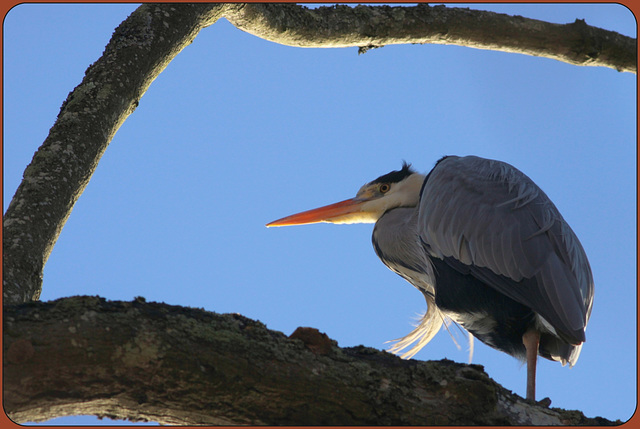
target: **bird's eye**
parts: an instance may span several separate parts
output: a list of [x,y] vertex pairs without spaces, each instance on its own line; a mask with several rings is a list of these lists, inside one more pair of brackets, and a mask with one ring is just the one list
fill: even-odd
[[379,186],[379,190],[381,193],[385,193],[389,191],[390,187],[390,185],[386,183],[384,183]]

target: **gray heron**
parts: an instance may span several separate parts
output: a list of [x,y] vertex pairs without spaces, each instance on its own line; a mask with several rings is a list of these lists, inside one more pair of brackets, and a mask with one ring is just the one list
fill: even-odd
[[527,399],[535,401],[535,380],[537,356],[573,366],[579,358],[593,304],[594,284],[587,256],[577,237],[550,199],[528,176],[507,163],[473,156],[444,156],[426,176],[415,171],[407,164],[362,186],[354,198],[289,216],[266,224],[270,227],[326,222],[333,223],[375,223],[372,240],[375,251],[384,264],[423,292],[427,302],[427,311],[413,331],[396,342],[391,351],[409,359],[431,340],[448,317],[487,345],[527,362]]

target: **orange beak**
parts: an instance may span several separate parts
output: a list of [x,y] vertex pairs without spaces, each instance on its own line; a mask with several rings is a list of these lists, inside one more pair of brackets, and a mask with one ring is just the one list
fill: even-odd
[[350,218],[355,213],[361,212],[362,206],[367,200],[354,198],[314,209],[291,215],[266,224],[267,227],[281,226],[300,225],[317,223],[321,222],[344,223],[339,221]]

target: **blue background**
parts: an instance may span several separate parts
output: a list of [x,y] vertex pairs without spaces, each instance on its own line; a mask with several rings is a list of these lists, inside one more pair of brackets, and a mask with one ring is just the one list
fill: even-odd
[[[627,420],[636,409],[636,154],[636,75],[605,68],[579,67],[548,59],[444,45],[392,45],[357,56],[357,48],[305,49],[278,45],[237,30],[224,19],[206,29],[161,73],[116,135],[72,213],[45,268],[42,301],[82,294],[127,301],[142,295],[148,300],[246,315],[288,335],[298,326],[316,327],[344,346],[365,345],[383,350],[386,341],[404,336],[426,304],[419,292],[378,262],[370,243],[372,225],[320,225],[267,229],[263,224],[292,213],[349,198],[365,183],[400,166],[403,159],[425,174],[444,154],[471,154],[508,161],[529,175],[551,197],[581,240],[592,264],[596,287],[595,304],[581,358],[573,369],[541,359],[538,372],[538,397],[551,397],[553,406],[584,411],[586,415]],[[4,205],[5,211],[29,161],[48,133],[67,94],[80,82],[87,67],[99,58],[113,31],[138,5],[63,5],[25,4],[11,9],[4,21]],[[589,24],[636,37],[636,22],[631,12],[622,5],[461,5],[561,23],[584,19]],[[483,364],[490,377],[522,396],[527,374],[521,363],[476,341],[473,363]],[[467,362],[466,336],[453,328],[460,350],[444,330],[415,357],[420,360],[445,359]],[[58,424],[109,423],[90,418],[52,420]]]

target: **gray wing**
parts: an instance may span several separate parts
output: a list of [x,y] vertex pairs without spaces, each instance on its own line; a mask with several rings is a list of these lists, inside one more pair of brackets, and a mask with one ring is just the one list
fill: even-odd
[[590,267],[585,253],[578,239],[552,202],[536,184],[520,171],[506,163],[471,156],[465,157],[452,157],[442,159],[427,177],[421,193],[418,224],[419,232],[428,252],[433,256],[461,263],[475,276],[507,296],[531,308],[553,326],[560,336],[574,345],[584,341],[584,332],[592,307],[594,286]]

